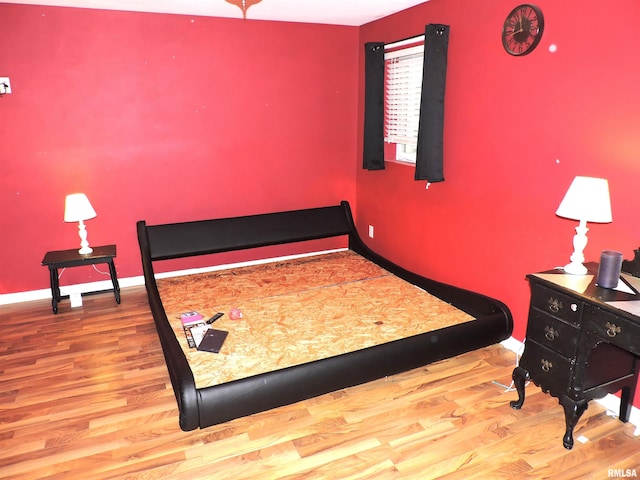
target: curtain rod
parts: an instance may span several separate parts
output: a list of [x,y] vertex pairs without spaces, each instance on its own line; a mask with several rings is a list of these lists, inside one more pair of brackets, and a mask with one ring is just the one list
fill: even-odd
[[426,35],[423,34],[412,37],[411,37],[397,41],[396,41],[392,43],[386,44],[384,46],[385,49],[389,49],[403,46],[409,44],[424,41],[425,36]]

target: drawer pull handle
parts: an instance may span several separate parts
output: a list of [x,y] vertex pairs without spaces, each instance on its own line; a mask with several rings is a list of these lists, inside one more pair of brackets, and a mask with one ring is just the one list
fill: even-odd
[[577,312],[578,308],[577,304],[573,303],[572,303],[570,307],[573,312]]
[[551,327],[546,325],[545,330],[545,338],[550,341],[554,341],[559,335],[559,332]]
[[616,326],[615,324],[611,324],[610,322],[607,322],[605,326],[607,329],[606,334],[610,337],[614,337],[619,333],[621,332],[621,327]]
[[545,372],[549,372],[553,366],[552,362],[542,359],[541,360],[541,369]]
[[548,307],[550,311],[554,313],[558,313],[563,307],[563,305],[561,301],[551,296],[548,300]]

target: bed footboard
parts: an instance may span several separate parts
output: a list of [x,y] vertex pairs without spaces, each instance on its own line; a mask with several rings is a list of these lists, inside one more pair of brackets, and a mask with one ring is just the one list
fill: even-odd
[[346,388],[400,373],[496,343],[505,339],[504,317],[498,314],[477,321],[469,322],[361,350],[247,378],[199,390],[199,400],[202,406],[200,419],[202,428]]

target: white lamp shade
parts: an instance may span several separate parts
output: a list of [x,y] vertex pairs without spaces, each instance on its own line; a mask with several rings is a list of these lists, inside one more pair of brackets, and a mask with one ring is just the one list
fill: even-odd
[[608,182],[606,179],[589,177],[576,176],[565,195],[565,196],[556,212],[556,215],[567,218],[582,221],[600,223],[607,223],[612,222],[612,216]]
[[65,205],[64,222],[77,222],[90,219],[96,217],[97,215],[86,195],[82,193],[78,193],[74,194],[66,195]]

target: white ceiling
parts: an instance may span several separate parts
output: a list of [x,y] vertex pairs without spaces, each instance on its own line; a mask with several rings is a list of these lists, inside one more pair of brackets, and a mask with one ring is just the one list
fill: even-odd
[[[258,3],[250,6],[247,11],[247,19],[329,24],[358,26],[427,1],[428,0],[262,0]],[[181,14],[237,18],[242,18],[242,9],[224,0],[7,0],[2,0],[6,3],[76,7],[98,9]]]

